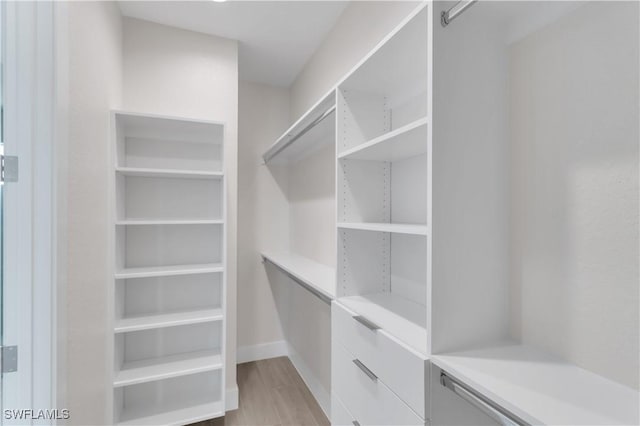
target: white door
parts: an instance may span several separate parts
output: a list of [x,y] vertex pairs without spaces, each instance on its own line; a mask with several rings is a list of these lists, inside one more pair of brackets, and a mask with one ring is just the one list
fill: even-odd
[[0,377],[0,399],[2,406],[0,425],[53,424],[59,415],[53,410],[53,355],[52,337],[55,324],[53,313],[52,201],[53,93],[53,39],[53,5],[33,2],[2,2],[0,6],[1,72],[0,104],[2,108],[1,131],[4,179],[0,186],[1,213],[0,224],[1,245],[0,304],[0,344],[2,348],[2,373]]

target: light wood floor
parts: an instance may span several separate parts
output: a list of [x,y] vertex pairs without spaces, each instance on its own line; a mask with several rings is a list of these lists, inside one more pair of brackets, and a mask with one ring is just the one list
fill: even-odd
[[320,407],[287,357],[280,357],[272,359],[253,362],[238,365],[237,378],[239,389],[239,409],[230,412],[223,418],[200,422],[190,426],[277,426],[293,425],[307,426],[328,426],[330,423]]

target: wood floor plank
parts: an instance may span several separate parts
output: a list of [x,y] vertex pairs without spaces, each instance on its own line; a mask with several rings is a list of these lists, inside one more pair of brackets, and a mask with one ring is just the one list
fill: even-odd
[[305,400],[306,401],[317,424],[321,426],[329,426],[330,422],[322,409],[296,369],[291,361],[288,357],[282,357],[282,364],[287,374],[294,385],[298,386]]
[[275,388],[281,386],[285,386],[293,384],[284,360],[289,359],[285,357],[279,357],[277,358],[268,359],[257,362],[258,369],[266,386],[270,388]]
[[281,419],[283,426],[318,426],[306,401],[297,386],[281,386],[273,389],[275,405],[277,411]]
[[237,379],[239,390],[239,406],[237,410],[227,412],[225,417],[196,423],[189,426],[326,426],[331,425],[329,421],[288,357],[280,357],[267,360],[239,364],[237,368]]
[[244,419],[248,425],[265,426],[275,426],[280,425],[280,419],[275,409],[272,396],[270,390],[264,383],[260,375],[257,362],[252,362],[239,365],[237,375],[239,390],[239,409]]

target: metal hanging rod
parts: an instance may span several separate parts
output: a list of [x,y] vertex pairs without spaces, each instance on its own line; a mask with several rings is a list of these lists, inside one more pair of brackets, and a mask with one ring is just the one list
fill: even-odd
[[318,117],[296,134],[293,136],[275,152],[270,153],[270,155],[263,157],[264,162],[266,163],[271,159],[304,135],[330,115],[336,110],[336,105],[334,104]]
[[445,11],[441,12],[441,26],[445,27],[472,5],[479,0],[464,0],[457,3],[449,9]]
[[489,400],[479,395],[460,382],[443,371],[441,371],[440,380],[440,384],[453,392],[483,412],[502,426],[527,426],[528,424],[513,414]]

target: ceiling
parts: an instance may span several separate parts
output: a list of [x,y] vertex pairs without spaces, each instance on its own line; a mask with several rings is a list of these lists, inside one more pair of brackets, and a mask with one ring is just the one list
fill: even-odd
[[209,0],[200,1],[120,1],[119,5],[122,15],[180,28],[232,39],[239,40],[239,69],[240,79],[287,87],[291,85],[300,71],[334,25],[348,3],[344,1],[231,1],[220,3]]

